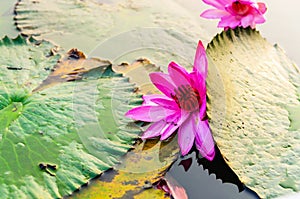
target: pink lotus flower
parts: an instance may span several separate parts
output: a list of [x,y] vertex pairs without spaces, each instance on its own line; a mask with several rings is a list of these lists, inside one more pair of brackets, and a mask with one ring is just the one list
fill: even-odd
[[147,130],[143,134],[141,138],[144,139],[160,136],[160,140],[165,140],[178,129],[178,141],[182,155],[186,155],[190,150],[195,142],[197,148],[203,157],[212,160],[215,154],[214,147],[214,143],[206,116],[206,86],[205,82],[207,75],[207,68],[208,64],[205,50],[200,40],[199,42],[194,62],[193,72],[189,73],[182,67],[172,61],[168,67],[168,74],[159,72],[151,73],[150,76],[152,83],[165,95],[147,95],[143,96],[144,102],[140,107],[133,108],[126,113],[126,116],[135,120],[139,120],[149,122],[153,122]]
[[220,18],[221,19],[217,27],[222,27],[226,29],[231,28],[233,29],[239,26],[245,28],[249,26],[252,28],[255,28],[256,24],[260,24],[265,22],[265,19],[263,15],[267,9],[264,3],[258,2],[257,4],[255,0],[203,0],[205,3],[215,7],[217,9],[209,9],[203,12],[200,16],[205,18],[212,19]]

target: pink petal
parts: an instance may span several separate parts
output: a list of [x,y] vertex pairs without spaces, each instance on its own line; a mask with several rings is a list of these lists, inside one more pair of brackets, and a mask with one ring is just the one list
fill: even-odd
[[156,122],[167,117],[168,116],[173,114],[177,111],[173,110],[167,109],[160,106],[151,106],[145,105],[147,106],[142,106],[134,108],[128,111],[125,115],[130,118],[136,120],[138,120],[148,122]]
[[201,106],[199,112],[199,114],[200,120],[204,119],[206,116],[206,95],[202,100],[201,98],[202,102],[201,100]]
[[172,99],[164,95],[158,94],[154,94],[150,95],[144,95],[142,96],[143,100],[144,100],[143,105],[158,105],[156,104],[151,100],[156,99],[161,99],[172,100]]
[[217,0],[221,3],[220,4],[224,5],[224,6],[228,4],[232,4],[233,1],[236,1],[234,0]]
[[255,23],[260,24],[265,22],[266,20],[264,16],[262,15],[256,15],[254,21],[255,19]]
[[219,9],[224,9],[224,8],[226,4],[230,4],[231,2],[231,0],[203,0],[203,2],[207,4],[215,7]]
[[200,14],[201,17],[209,19],[215,19],[220,18],[229,14],[227,12],[223,10],[213,9],[208,9],[206,10]]
[[182,85],[190,85],[189,76],[189,75],[185,69],[174,62],[171,62],[168,67],[168,71],[171,78],[175,85],[178,87]]
[[203,121],[199,120],[198,121],[197,123],[194,123],[194,127],[196,134],[196,146],[202,156],[207,159],[211,161],[214,157],[215,155],[214,144],[215,146],[212,136],[208,123],[208,120]]
[[222,27],[224,28],[229,27],[233,29],[240,25],[240,20],[236,19],[236,17],[234,16],[229,16],[221,18],[221,20],[218,25],[218,27]]
[[[231,3],[229,6],[228,4],[225,8],[226,11],[232,16],[236,16],[239,14],[236,14],[236,13],[232,7]],[[229,17],[229,16],[228,15],[228,17]]]
[[[162,120],[161,120],[152,124],[144,133],[141,138],[144,139],[150,138],[158,136],[162,134],[169,128],[174,124],[169,122],[168,122],[164,119]],[[172,115],[168,116],[171,117],[175,118],[176,113]],[[177,116],[176,116],[177,118],[179,117]]]
[[190,74],[191,79],[193,80],[192,82],[193,88],[196,88],[199,94],[200,100],[199,107],[200,105],[199,112],[200,119],[203,119],[206,115],[206,106],[207,102],[206,97],[206,83],[202,76],[197,72],[194,72]]
[[181,111],[181,114],[177,120],[179,121],[175,121],[170,123],[169,124],[168,128],[165,129],[161,136],[160,140],[164,140],[166,139],[175,132],[188,117],[190,114],[184,111]]
[[267,8],[265,4],[260,2],[256,3],[258,4],[258,8],[261,14],[264,14],[267,10]]
[[179,128],[178,133],[178,143],[180,147],[181,151],[181,153],[183,156],[187,154],[189,152],[193,145],[195,139],[194,128],[193,129],[194,124],[193,123],[197,121],[194,121],[194,117],[190,116]]
[[150,125],[150,127],[145,131],[141,137],[142,140],[155,137],[160,135],[163,129],[166,125],[166,122],[164,120],[160,120],[160,121],[154,123]]
[[253,28],[255,27],[254,18],[254,16],[252,15],[248,15],[244,17],[241,19],[241,24],[243,28],[245,28],[249,26],[251,26]]
[[190,75],[191,83],[193,88],[197,89],[197,90],[199,94],[201,99],[204,99],[206,96],[206,83],[204,77],[197,71],[193,71]]
[[159,72],[153,72],[155,73],[150,73],[150,75],[149,75],[152,82],[160,91],[169,97],[171,97],[171,93],[174,93],[174,89],[176,88],[171,79],[169,75]]
[[153,102],[158,105],[168,109],[178,110],[179,108],[177,104],[174,100],[169,98],[170,99],[155,98],[151,100]]
[[206,79],[207,75],[208,62],[206,54],[205,49],[201,41],[199,41],[198,44],[194,60],[194,65],[193,69],[194,71],[198,71],[204,80]]
[[177,110],[177,112],[173,114],[168,116],[168,117],[165,118],[165,121],[168,123],[177,123],[180,116],[180,110]]
[[162,132],[160,139],[161,140],[165,140],[170,136],[178,129],[179,125],[175,123],[169,123],[166,125],[168,125],[166,129]]
[[184,187],[177,182],[172,176],[167,173],[164,179],[166,182],[169,189],[170,194],[171,194],[174,199],[188,199],[188,196],[184,188]]
[[167,184],[166,180],[162,178],[162,180],[161,178],[156,186],[156,188],[161,190],[168,194],[171,194],[170,189]]
[[249,5],[254,4],[257,2],[254,0],[239,0],[241,4]]

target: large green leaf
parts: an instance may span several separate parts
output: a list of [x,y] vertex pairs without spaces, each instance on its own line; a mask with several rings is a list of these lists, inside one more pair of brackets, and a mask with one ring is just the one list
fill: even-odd
[[300,122],[295,117],[299,111],[299,94],[300,76],[299,69],[285,54],[277,45],[273,46],[263,38],[257,31],[249,29],[238,29],[223,32],[215,37],[208,46],[207,53],[210,59],[209,64],[208,86],[209,100],[209,115],[211,119],[211,126],[215,138],[219,147],[228,160],[229,164],[247,186],[255,190],[262,198],[272,198],[287,193],[300,190],[300,131],[299,126],[293,124]]
[[[80,191],[69,198],[101,199],[122,198],[146,198],[153,199],[164,198],[165,193],[163,191],[154,189],[152,185],[158,181],[164,175],[166,171],[172,164],[177,157],[179,150],[177,142],[177,136],[173,136],[166,141],[159,141],[159,139],[152,139],[142,142],[137,142],[133,150],[128,152],[125,156],[121,158],[121,163],[115,166],[114,169],[105,173],[98,179],[92,181],[87,187],[80,190]],[[157,66],[146,59],[140,59],[130,64],[123,64],[113,67],[116,71],[121,72],[129,78],[131,83],[132,82],[139,87],[138,92],[142,94],[151,94],[160,92],[149,82],[148,76],[150,72],[159,71]],[[148,125],[144,124],[140,126],[144,130],[148,129]]]
[[[31,90],[36,87],[47,77],[60,56],[53,54],[52,46],[49,42],[28,41],[21,37],[12,40],[5,37],[0,43],[0,63],[1,67],[0,76],[1,80],[0,89],[0,192],[1,198],[58,198],[70,194],[94,177],[118,163],[120,156],[124,155],[134,144],[134,138],[141,132],[134,125],[130,125],[129,120],[122,115],[135,103],[140,103],[139,100],[132,101],[135,96],[133,84],[129,83],[128,79],[117,75],[112,72],[109,62],[105,67],[100,59],[98,75],[88,73],[81,81],[66,82],[32,93]],[[79,62],[83,68],[85,63]]]
[[70,198],[77,199],[83,198],[88,199],[98,199],[127,198],[154,198],[152,199],[164,198],[165,193],[163,191],[152,189],[152,184],[158,181],[176,158],[176,155],[178,151],[177,142],[177,137],[173,138],[166,144],[162,143],[158,140],[152,140],[140,143],[136,145],[134,150],[129,152],[122,160],[121,164],[116,166],[115,170],[111,170],[105,173],[98,179],[91,182],[89,186],[76,193]]
[[[21,89],[27,90],[29,92],[40,83],[44,79],[48,76],[50,70],[56,63],[60,57],[59,55],[54,55],[52,51],[56,51],[56,47],[51,44],[51,43],[43,41],[44,42],[36,41],[30,37],[29,40],[30,44],[28,46],[26,39],[20,36],[19,36],[13,40],[5,36],[0,42],[0,65],[1,69],[0,76],[1,83],[0,87],[2,92],[8,88],[16,90]],[[4,103],[1,99],[1,104]]]

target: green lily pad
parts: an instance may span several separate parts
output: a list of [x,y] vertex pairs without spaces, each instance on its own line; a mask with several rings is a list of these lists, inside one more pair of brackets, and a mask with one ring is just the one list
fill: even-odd
[[[134,92],[135,87],[128,79],[114,73],[109,63],[105,70],[98,70],[98,75],[87,73],[80,81],[64,82],[36,92],[30,92],[47,78],[60,56],[54,55],[52,50],[54,46],[44,41],[26,40],[22,36],[12,40],[7,37],[0,41],[0,64],[1,68],[0,75],[1,80],[0,89],[0,190],[1,198],[60,198],[71,193],[96,176],[118,163],[120,158],[131,148],[140,130],[122,115],[139,101]],[[103,69],[103,62],[99,61],[99,68]]]
[[[147,198],[152,199],[165,198],[165,192],[153,188],[153,184],[160,180],[167,170],[176,159],[179,153],[179,148],[177,142],[177,136],[173,136],[166,141],[161,141],[158,139],[150,139],[143,142],[137,142],[134,149],[121,158],[121,163],[114,166],[113,170],[106,172],[98,179],[92,180],[88,186],[81,189],[82,190],[69,197],[75,199],[79,198],[92,199],[131,198]],[[117,66],[113,66],[113,69],[118,72],[122,72],[123,75],[129,78],[130,82],[135,83],[138,87],[138,94],[149,94],[160,93],[150,82],[148,78],[149,73],[160,70],[161,69],[147,59],[138,59],[131,64],[123,63]],[[144,122],[140,129],[146,130],[148,126]]]
[[300,129],[292,123],[300,121],[291,117],[293,111],[298,111],[300,106],[299,97],[300,76],[299,69],[286,55],[284,51],[277,45],[272,45],[255,30],[238,28],[238,29],[225,31],[215,37],[208,46],[207,51],[209,59],[208,91],[209,97],[208,112],[211,119],[210,123],[216,141],[222,153],[226,156],[229,164],[245,184],[254,190],[263,198],[272,198],[295,191],[300,191]]
[[[56,51],[56,47],[52,44],[45,41],[39,42],[30,37],[28,41],[24,38],[20,36],[14,39],[11,39],[6,36],[0,42],[0,49],[1,53],[0,58],[0,65],[1,69],[0,78],[1,83],[0,87],[2,91],[6,90],[9,88],[17,90],[20,88],[26,90],[29,92],[36,86],[41,83],[41,80],[45,79],[48,75],[51,69],[56,63],[59,59],[61,55],[54,55],[51,51]],[[3,103],[2,99],[0,103]]]

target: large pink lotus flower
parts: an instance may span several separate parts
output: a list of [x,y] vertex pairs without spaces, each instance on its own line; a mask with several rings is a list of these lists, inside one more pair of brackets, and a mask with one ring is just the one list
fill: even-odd
[[220,18],[221,19],[217,27],[222,27],[226,29],[231,28],[233,29],[239,26],[245,28],[249,26],[252,28],[255,28],[256,24],[260,24],[265,22],[265,19],[263,15],[267,9],[264,3],[258,2],[257,4],[255,0],[203,0],[205,3],[215,7],[217,9],[209,9],[203,12],[200,16],[205,18],[212,19]]
[[147,130],[143,134],[141,138],[144,139],[160,136],[160,140],[165,140],[178,129],[178,141],[182,155],[186,155],[190,150],[195,142],[197,148],[203,157],[212,160],[215,154],[214,147],[214,142],[211,133],[206,115],[206,86],[205,82],[207,75],[207,68],[208,64],[205,50],[200,40],[199,42],[194,62],[193,72],[189,73],[182,67],[172,61],[168,67],[168,74],[159,72],[151,73],[150,76],[152,82],[164,95],[154,94],[156,95],[147,95],[143,96],[144,102],[140,107],[133,108],[126,113],[126,116],[135,120],[139,120],[149,122],[153,122]]

